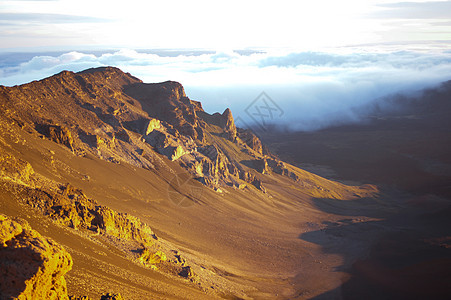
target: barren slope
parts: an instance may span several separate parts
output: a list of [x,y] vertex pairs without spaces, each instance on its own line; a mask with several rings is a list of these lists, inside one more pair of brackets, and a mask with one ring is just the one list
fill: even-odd
[[[0,126],[1,198],[0,212],[12,216],[20,216],[28,220],[32,227],[63,245],[74,258],[73,270],[66,275],[69,294],[97,297],[105,291],[120,292],[126,299],[227,297],[236,298],[311,298],[339,287],[349,276],[346,271],[356,259],[364,256],[373,240],[383,230],[373,222],[396,214],[404,205],[379,194],[375,186],[349,186],[320,177],[283,162],[266,150],[252,132],[236,128],[230,110],[211,115],[203,111],[201,104],[186,97],[181,84],[173,82],[147,84],[114,68],[99,68],[78,73],[64,72],[38,82],[12,88],[0,87]],[[350,232],[342,224],[368,224]],[[336,231],[325,231],[329,226],[342,227],[338,244]],[[343,247],[348,250],[346,257],[338,254]],[[308,232],[320,232],[312,240]]]

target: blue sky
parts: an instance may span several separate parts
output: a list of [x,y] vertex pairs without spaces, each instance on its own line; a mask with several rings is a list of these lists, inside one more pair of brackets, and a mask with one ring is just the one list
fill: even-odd
[[356,122],[364,119],[369,107],[386,96],[400,91],[409,92],[436,85],[451,78],[451,1],[419,1],[405,2],[370,0],[366,1],[253,1],[102,1],[41,0],[37,1],[0,1],[0,85],[15,85],[47,77],[63,70],[78,71],[91,67],[109,65],[116,66],[148,82],[175,80],[183,84],[189,97],[203,102],[205,109],[210,112],[221,111],[230,106],[236,118],[245,119],[245,108],[262,92],[266,92],[285,112],[278,122],[303,130],[315,129],[339,123]]

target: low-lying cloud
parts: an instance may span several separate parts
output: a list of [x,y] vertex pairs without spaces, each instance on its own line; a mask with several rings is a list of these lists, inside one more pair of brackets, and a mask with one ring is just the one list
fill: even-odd
[[[243,126],[261,123],[264,118],[265,124],[274,123],[298,130],[312,130],[334,125],[361,121],[370,112],[370,108],[384,97],[393,93],[415,91],[451,79],[451,51],[371,51],[355,50],[344,52],[292,52],[282,53],[260,52],[237,53],[232,51],[218,52],[184,51],[168,53],[163,51],[146,52],[133,50],[105,51],[101,53],[77,52],[70,52],[57,55],[36,55],[30,59],[2,64],[9,57],[18,57],[5,53],[0,55],[0,84],[9,86],[24,83],[49,76],[64,70],[79,71],[88,68],[108,65],[118,67],[147,82],[159,82],[167,80],[180,81],[184,86],[187,94],[191,99],[202,101],[205,110],[211,113],[230,107],[239,125]],[[257,98],[264,91],[266,99]],[[272,115],[276,111],[275,106],[281,109]]]

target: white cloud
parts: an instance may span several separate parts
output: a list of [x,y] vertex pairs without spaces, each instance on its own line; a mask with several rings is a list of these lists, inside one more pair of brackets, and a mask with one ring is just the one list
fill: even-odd
[[245,110],[263,90],[284,111],[283,118],[273,120],[297,129],[314,129],[337,123],[355,122],[361,119],[367,112],[366,108],[383,96],[403,90],[409,91],[426,87],[451,79],[451,52],[439,50],[430,51],[371,51],[371,49],[352,49],[324,52],[270,53],[254,53],[243,55],[229,51],[213,53],[194,53],[179,51],[178,55],[161,52],[148,53],[125,49],[97,54],[70,52],[60,55],[39,55],[16,65],[10,61],[4,67],[1,63],[8,57],[7,53],[0,55],[0,84],[7,85],[19,84],[49,76],[64,70],[79,71],[87,68],[108,65],[116,66],[147,82],[157,82],[167,80],[176,80],[183,84],[189,97],[201,101],[208,112],[223,111],[225,107],[230,107],[235,117],[247,122],[251,120]]

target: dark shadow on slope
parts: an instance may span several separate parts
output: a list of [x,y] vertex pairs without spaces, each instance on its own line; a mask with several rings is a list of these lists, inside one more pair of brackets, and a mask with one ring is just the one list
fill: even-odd
[[44,264],[40,259],[39,254],[28,247],[17,247],[17,245],[10,246],[11,241],[9,241],[6,247],[2,247],[0,250],[0,267],[3,277],[0,283],[0,299],[16,299],[26,290],[26,281],[33,279],[40,270],[40,266]]
[[104,112],[100,107],[96,107],[96,106],[90,103],[84,103],[79,106],[87,110],[92,112],[103,122],[113,127],[114,128],[120,127],[121,125],[119,120],[113,114],[114,110],[110,107],[108,107],[108,111]]
[[139,119],[128,121],[123,121],[122,124],[125,128],[131,131],[141,134],[145,134],[146,132],[146,130],[150,120],[146,118],[137,118]]
[[265,168],[261,160],[241,160],[240,163],[248,167],[249,168],[253,169],[260,173],[263,173]]
[[[363,210],[358,218],[355,210],[347,214],[357,216],[333,222],[325,222],[326,228],[301,234],[298,238],[320,245],[325,253],[332,254],[339,254],[343,259],[342,265],[334,270],[347,272],[352,276],[337,289],[329,291],[318,296],[313,299],[374,299],[451,299],[451,207],[430,213],[421,213],[417,211],[401,212],[391,214],[378,221],[366,221],[362,218],[367,216]],[[339,207],[344,201],[328,199],[316,199],[316,203],[318,208],[328,212],[333,208]],[[302,282],[298,282],[298,287],[302,289]],[[346,215],[343,211],[337,214]],[[374,217],[377,213],[369,214]]]
[[383,199],[385,196],[380,196],[372,198],[370,197],[360,198],[353,200],[339,200],[324,198],[318,198],[314,199],[315,206],[321,211],[336,215],[349,216],[362,216],[376,218],[388,218],[402,209],[401,207],[387,203],[387,201]]

